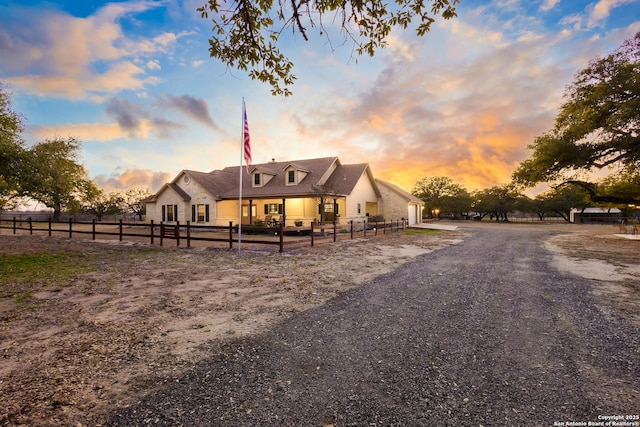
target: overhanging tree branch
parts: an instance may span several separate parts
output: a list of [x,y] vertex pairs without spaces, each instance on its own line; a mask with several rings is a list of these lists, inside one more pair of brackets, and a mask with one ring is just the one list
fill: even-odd
[[[279,0],[274,10],[273,0],[230,0],[227,9],[235,12],[229,16],[220,10],[221,0],[208,0],[206,4],[198,9],[204,19],[210,16],[213,24],[213,35],[209,42],[210,57],[216,58],[229,67],[249,72],[250,77],[269,84],[273,94],[287,96],[291,94],[290,87],[296,79],[293,73],[293,63],[278,48],[283,29],[290,28],[294,34],[299,33],[306,42],[311,38],[303,17],[307,19],[308,27],[313,28],[319,23],[320,35],[327,38],[331,45],[331,37],[322,24],[324,15],[331,14],[341,17],[340,30],[347,39],[352,39],[356,55],[368,54],[372,56],[387,45],[387,39],[393,26],[406,29],[413,20],[417,20],[416,35],[424,36],[436,18],[450,19],[456,16],[455,6],[460,0],[395,0],[392,9],[380,0],[289,0],[290,12],[285,8],[286,0]],[[270,13],[276,15],[275,21],[270,17]]]

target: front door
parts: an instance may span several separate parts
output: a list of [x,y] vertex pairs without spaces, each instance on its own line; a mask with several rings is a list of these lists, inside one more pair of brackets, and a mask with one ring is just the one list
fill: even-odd
[[242,216],[241,218],[242,224],[252,224],[254,219],[256,218],[257,209],[255,204],[251,204],[251,217],[249,214],[250,210],[249,209],[250,204],[243,204],[242,209]]

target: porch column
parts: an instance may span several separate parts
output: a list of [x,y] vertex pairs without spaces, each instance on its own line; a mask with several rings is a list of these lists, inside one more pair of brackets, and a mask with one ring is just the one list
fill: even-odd
[[335,197],[333,200],[333,223],[336,224],[337,224],[337,212],[338,214],[337,200]]
[[285,203],[286,199],[284,197],[282,200],[282,224],[285,225],[286,225],[286,207]]

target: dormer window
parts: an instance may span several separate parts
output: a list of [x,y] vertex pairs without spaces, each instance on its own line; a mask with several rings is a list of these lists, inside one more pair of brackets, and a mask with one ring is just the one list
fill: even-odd
[[263,187],[267,186],[270,181],[277,174],[267,169],[259,168],[253,168],[250,172],[252,179],[252,187],[256,188],[259,187]]
[[300,184],[311,171],[304,169],[299,166],[293,164],[289,164],[283,169],[284,173],[284,184],[288,186],[294,186]]

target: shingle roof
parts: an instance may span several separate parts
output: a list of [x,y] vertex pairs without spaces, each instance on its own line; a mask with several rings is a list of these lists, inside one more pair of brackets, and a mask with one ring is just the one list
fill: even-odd
[[[341,196],[350,195],[363,174],[368,174],[375,191],[380,196],[378,189],[368,164],[342,165],[337,157],[322,158],[258,164],[251,165],[248,173],[246,167],[234,166],[210,172],[201,172],[189,170],[183,170],[171,183],[164,186],[156,195],[169,186],[186,200],[190,200],[190,196],[179,187],[178,182],[183,175],[188,176],[196,182],[217,199],[234,199],[239,197],[239,188],[240,174],[242,170],[242,193],[245,198],[307,197],[312,194],[329,194]],[[286,169],[291,167],[307,174],[297,185],[287,185]],[[252,174],[256,171],[272,175],[271,179],[260,187],[254,187]]]
[[[329,157],[325,158],[311,159],[280,162],[273,162],[251,165],[249,174],[242,167],[243,181],[242,191],[244,197],[286,197],[307,196],[324,192],[322,185],[325,174],[334,167],[339,167],[340,163],[337,157]],[[223,171],[230,173],[231,179],[223,198],[239,198],[239,166],[223,168]],[[293,166],[308,173],[297,185],[286,185],[286,178],[285,169],[289,166]],[[274,178],[260,187],[254,187],[251,172],[255,170],[271,174]]]
[[380,195],[370,171],[368,164],[362,164],[344,165],[338,166],[326,183],[326,188],[337,194],[343,195],[347,195],[351,193],[363,174],[368,173],[377,195],[379,197]]
[[180,187],[174,182],[164,184],[159,191],[155,194],[143,200],[145,202],[154,202],[161,193],[168,188],[170,188],[174,191],[185,201],[190,201],[191,199],[190,195],[188,194]]
[[424,204],[424,201],[421,199],[393,184],[376,178],[376,183],[381,186],[383,186],[396,193],[407,200],[407,201],[420,204]]
[[234,175],[228,171],[215,170],[211,172],[201,172],[186,170],[182,172],[190,177],[208,191],[210,194],[219,199],[224,198],[224,194],[230,189],[232,184],[238,182],[239,177]]

